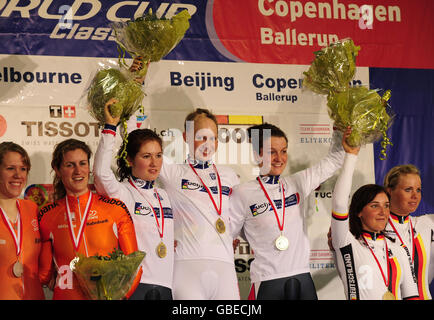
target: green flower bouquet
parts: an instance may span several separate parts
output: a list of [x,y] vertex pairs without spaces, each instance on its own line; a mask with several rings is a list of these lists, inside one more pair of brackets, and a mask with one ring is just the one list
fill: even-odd
[[115,68],[106,68],[98,71],[92,81],[87,93],[87,100],[90,114],[96,119],[101,127],[105,124],[104,108],[105,104],[112,98],[116,98],[119,102],[110,106],[110,114],[115,117],[120,117],[122,122],[127,120],[140,108],[144,95],[141,85],[119,70]]
[[190,25],[189,20],[191,17],[187,10],[181,11],[170,19],[159,18],[151,11],[145,15],[135,20],[124,22],[113,23],[111,26],[114,31],[117,44],[120,55],[124,57],[126,51],[133,57],[142,57],[144,62],[144,68],[137,72],[138,76],[144,77],[147,72],[147,67],[150,62],[157,62],[167,55],[183,38]]
[[94,300],[119,300],[125,297],[130,289],[139,270],[140,265],[146,254],[141,251],[137,251],[125,256],[121,250],[116,249],[107,256],[96,256],[86,257],[80,254],[71,262],[71,269],[76,277],[82,290],[89,299]]
[[363,86],[350,87],[350,82],[354,77],[356,70],[356,57],[361,47],[355,45],[351,39],[344,39],[314,53],[315,57],[308,71],[304,72],[303,87],[319,94],[327,95],[327,104],[329,116],[334,122],[334,126],[343,132],[348,126],[352,126],[352,132],[347,141],[349,145],[355,147],[376,141],[382,137],[382,147],[380,159],[384,160],[386,156],[386,146],[392,144],[387,135],[387,130],[391,125],[395,114],[387,102],[390,98],[391,94],[390,90],[386,90],[383,96],[378,95],[378,90],[370,90]]

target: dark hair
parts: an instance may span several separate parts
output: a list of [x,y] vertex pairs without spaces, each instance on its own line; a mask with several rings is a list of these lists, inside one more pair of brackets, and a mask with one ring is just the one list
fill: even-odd
[[[285,139],[287,144],[288,140],[286,135],[281,129],[274,125],[265,122],[265,123],[259,125],[255,125],[250,127],[247,129],[247,133],[249,138],[249,142],[252,143],[254,150],[257,154],[260,154],[264,144],[264,131],[268,129],[270,133],[270,137],[281,137]],[[258,135],[254,134],[253,135],[253,142],[252,139],[252,133],[255,133],[255,131],[259,133]],[[258,142],[256,142],[256,139],[258,139]]]
[[217,128],[218,126],[218,122],[216,116],[210,111],[206,109],[201,108],[194,109],[196,110],[192,112],[187,115],[184,122],[184,129],[186,132],[186,123],[189,121],[193,121],[199,116],[204,116],[212,120],[216,125]]
[[118,167],[117,171],[120,181],[122,181],[127,178],[131,175],[132,171],[131,167],[127,166],[126,162],[121,156],[124,149],[126,142],[126,149],[127,155],[130,159],[134,159],[143,144],[149,141],[157,141],[162,149],[162,139],[153,131],[149,129],[136,129],[128,134],[127,140],[123,142],[123,143],[118,152],[118,156],[117,163]]
[[19,153],[22,157],[24,163],[27,168],[27,171],[29,171],[31,167],[31,163],[30,158],[28,154],[24,148],[17,144],[13,142],[4,142],[0,143],[0,165],[3,161],[3,159],[5,155],[9,152],[15,152]]
[[382,186],[374,184],[368,184],[361,187],[353,194],[350,205],[349,210],[349,225],[350,231],[357,239],[361,236],[363,228],[362,227],[362,223],[360,218],[358,215],[368,203],[370,203],[377,195],[381,193],[385,193],[390,201],[390,197],[385,188]]
[[[75,139],[71,138],[63,141],[57,144],[53,152],[51,164],[52,169],[59,169],[63,161],[64,157],[67,152],[72,151],[79,149],[83,150],[87,155],[89,162],[92,153],[89,147],[85,142]],[[60,177],[59,178],[56,173],[53,181],[54,195],[54,200],[59,200],[66,196],[66,190]]]

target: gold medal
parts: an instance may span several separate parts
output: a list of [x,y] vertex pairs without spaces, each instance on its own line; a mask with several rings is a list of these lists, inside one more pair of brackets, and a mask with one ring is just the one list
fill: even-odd
[[15,277],[20,278],[22,276],[23,272],[23,265],[18,261],[17,260],[13,266],[12,270]]
[[287,250],[289,246],[289,242],[287,238],[282,234],[275,240],[275,245],[278,250],[282,251]]
[[217,219],[215,226],[216,224],[216,228],[218,232],[222,234],[224,233],[226,228],[225,229],[225,225],[224,221],[220,218],[218,218],[218,221]]
[[394,294],[388,290],[383,294],[383,295],[382,299],[385,300],[396,300],[396,298]]
[[163,242],[161,241],[157,247],[156,250],[157,255],[161,258],[164,258],[167,254],[167,248]]

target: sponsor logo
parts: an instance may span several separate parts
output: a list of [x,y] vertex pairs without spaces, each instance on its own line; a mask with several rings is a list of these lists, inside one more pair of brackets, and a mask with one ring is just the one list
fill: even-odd
[[137,202],[135,203],[134,214],[138,215],[142,215],[145,216],[151,214],[152,212],[151,208],[142,204],[142,203]]
[[91,210],[89,211],[88,220],[98,219],[98,215],[96,210]]
[[36,203],[37,204],[39,209],[43,207],[44,205],[48,203],[49,199],[49,196],[47,190],[43,185],[39,184],[33,184],[29,186],[25,190],[24,194],[24,198],[28,200],[30,200]]
[[39,225],[37,219],[33,219],[31,222],[32,228],[33,226],[33,231],[38,231],[39,229]]
[[0,115],[0,137],[1,137],[6,133],[7,127],[7,123],[4,117]]
[[182,179],[181,184],[181,188],[185,190],[196,190],[200,188],[205,189],[200,184],[193,182],[188,181],[190,180]]
[[2,239],[0,239],[0,245],[5,245],[6,244],[6,240]]
[[76,116],[76,111],[75,106],[63,106],[63,113],[65,118],[75,118]]
[[86,223],[87,226],[97,225],[98,224],[107,223],[108,221],[108,219],[104,219],[106,220],[102,220],[89,222]]
[[253,216],[256,216],[263,213],[267,211],[269,211],[269,206],[270,208],[268,201],[267,203],[257,204],[251,205],[250,208],[251,212]]
[[[265,202],[261,204],[254,204],[249,207],[253,216],[256,216],[265,212],[273,210],[272,206],[267,202]],[[285,208],[288,207],[295,205],[299,203],[299,195],[300,194],[296,193],[285,198]],[[276,209],[278,209],[282,208],[282,200],[278,199],[274,200],[273,199]]]
[[[77,115],[77,111],[76,106],[70,105],[50,105],[48,108],[50,118],[52,118],[52,121],[43,121],[27,120],[21,121],[21,125],[25,127],[26,137],[56,137],[58,136],[66,138],[71,137],[74,135],[80,138],[91,137],[99,137],[100,132],[98,122],[82,122],[84,121],[72,122]],[[68,119],[64,121],[60,121],[56,119]],[[40,141],[36,141],[38,146]],[[48,144],[45,140],[44,144]]]
[[299,125],[298,133],[299,135],[300,143],[307,144],[330,144],[332,140],[331,135],[332,131],[329,124],[320,124],[304,123]]

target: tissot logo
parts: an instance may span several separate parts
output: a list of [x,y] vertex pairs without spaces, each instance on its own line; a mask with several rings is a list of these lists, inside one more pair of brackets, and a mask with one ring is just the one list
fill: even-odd
[[50,105],[49,107],[50,117],[53,118],[63,118],[61,117],[68,118],[75,118],[76,116],[76,107],[72,105],[67,105],[63,106],[59,105]]

